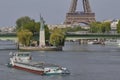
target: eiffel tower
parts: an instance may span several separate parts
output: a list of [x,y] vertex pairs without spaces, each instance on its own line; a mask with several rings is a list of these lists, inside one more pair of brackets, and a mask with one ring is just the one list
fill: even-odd
[[97,21],[95,19],[95,13],[92,13],[89,2],[89,0],[82,0],[83,4],[83,10],[85,11],[82,12],[78,11],[80,12],[76,11],[76,9],[78,0],[72,0],[69,10],[69,11],[66,15],[66,21],[65,19],[64,24],[77,24],[81,23],[88,24],[92,22],[93,22]]

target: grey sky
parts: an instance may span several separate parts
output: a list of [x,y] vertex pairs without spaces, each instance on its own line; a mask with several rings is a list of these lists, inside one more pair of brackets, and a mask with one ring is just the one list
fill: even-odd
[[[39,21],[39,15],[41,12],[41,14],[44,18],[47,24],[60,24],[64,22],[65,17],[66,13],[68,10],[69,9],[71,0],[0,0],[0,27],[13,26],[15,25],[15,21],[19,18],[24,16],[28,16],[36,20],[37,21]],[[120,18],[120,7],[119,3],[120,5],[120,0],[89,0],[91,5],[92,11],[96,13],[96,19],[99,21],[109,19]],[[77,10],[81,11],[81,1],[83,0],[79,0],[78,5],[79,3]]]

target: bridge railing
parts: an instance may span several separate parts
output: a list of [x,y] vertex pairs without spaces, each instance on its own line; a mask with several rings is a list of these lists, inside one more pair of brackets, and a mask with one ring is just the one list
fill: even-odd
[[0,32],[0,37],[3,36],[16,36],[17,35],[16,32]]
[[67,32],[66,35],[120,35],[120,33],[94,33],[82,32]]
[[92,38],[90,39],[95,38],[120,38],[120,34],[116,33],[115,34],[109,33],[67,33],[66,36],[66,38],[90,38],[88,39]]

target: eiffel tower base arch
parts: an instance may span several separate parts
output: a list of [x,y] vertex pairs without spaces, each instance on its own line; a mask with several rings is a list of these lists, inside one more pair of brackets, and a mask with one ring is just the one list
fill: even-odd
[[95,22],[96,21],[95,18],[95,13],[80,13],[82,12],[78,13],[79,12],[75,13],[67,13],[66,15],[66,19],[64,23],[65,24],[77,24],[81,23],[90,24],[91,22]]

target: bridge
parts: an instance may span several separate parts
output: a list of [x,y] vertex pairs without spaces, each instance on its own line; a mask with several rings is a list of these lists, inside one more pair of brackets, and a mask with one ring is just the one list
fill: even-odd
[[71,33],[67,33],[66,36],[66,40],[74,40],[87,39],[110,39],[115,38],[120,39],[120,34],[116,34],[104,33],[77,33],[73,32]]
[[[69,32],[67,33],[66,34],[66,40],[73,40],[86,39],[94,39],[103,38],[108,39],[115,38],[120,39],[120,34],[116,34],[104,33],[81,33],[73,32]],[[0,40],[12,40],[17,41],[18,39],[16,33],[15,32],[13,33],[0,33]]]
[[16,32],[9,33],[5,32],[0,32],[0,40],[12,40],[17,42],[18,38],[17,37]]

